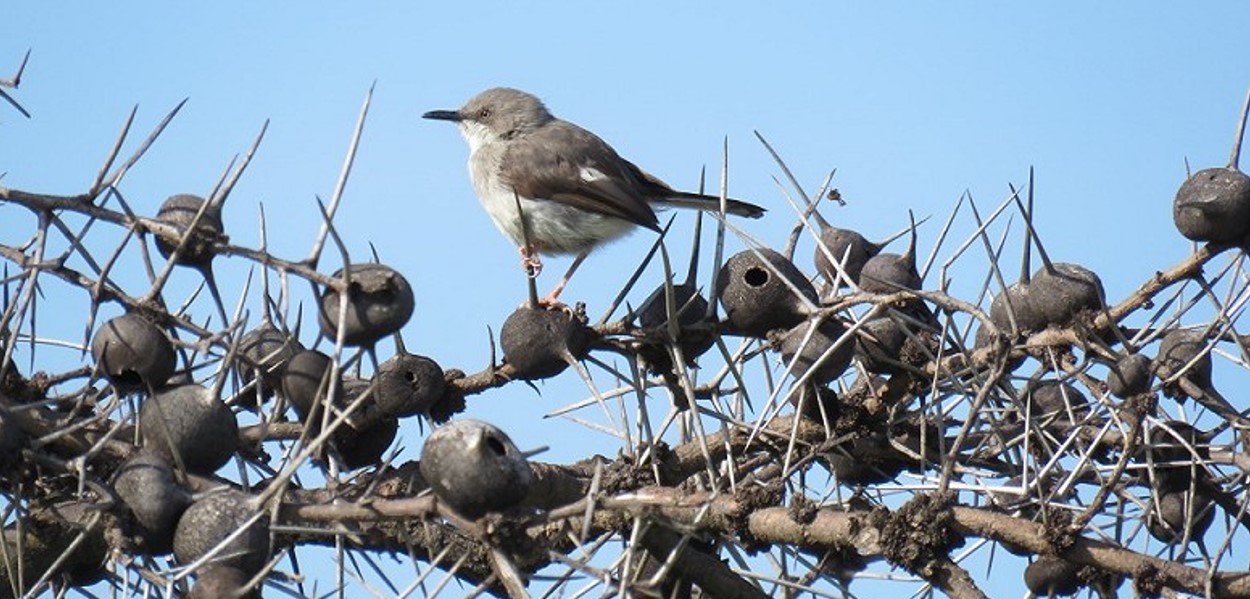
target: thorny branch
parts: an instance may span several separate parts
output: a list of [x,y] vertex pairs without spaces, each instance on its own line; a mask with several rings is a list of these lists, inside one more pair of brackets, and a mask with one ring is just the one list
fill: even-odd
[[[662,281],[629,314],[587,326],[580,320],[539,375],[507,348],[470,368],[441,368],[425,379],[405,370],[410,393],[426,392],[419,409],[400,414],[387,407],[383,372],[392,359],[409,358],[398,332],[407,316],[380,334],[358,331],[351,318],[382,301],[387,315],[401,313],[406,282],[397,271],[351,260],[333,218],[349,207],[347,183],[373,94],[370,90],[310,257],[298,261],[229,242],[219,209],[259,148],[263,133],[199,203],[131,206],[124,176],[176,119],[175,107],[116,169],[137,113],[131,113],[88,190],[67,197],[0,186],[0,222],[34,224],[25,239],[7,227],[0,249],[0,484],[10,502],[0,546],[0,597],[107,581],[126,591],[170,592],[211,578],[212,565],[183,571],[153,559],[170,551],[122,480],[128,468],[169,452],[168,494],[187,504],[224,496],[241,497],[231,533],[207,547],[245,574],[244,587],[274,586],[302,596],[318,574],[299,557],[308,546],[333,548],[337,579],[404,590],[369,557],[390,551],[434,566],[486,593],[515,596],[597,585],[622,594],[680,597],[694,587],[711,596],[831,595],[891,569],[953,597],[983,597],[985,580],[961,563],[968,551],[997,546],[1082,567],[1079,584],[1131,579],[1135,589],[1250,598],[1250,572],[1228,569],[1248,533],[1246,415],[1215,389],[1246,373],[1250,357],[1238,325],[1248,293],[1240,242],[1209,242],[1112,302],[1070,265],[1052,264],[1031,226],[1033,198],[1026,209],[1016,190],[984,222],[969,196],[975,222],[934,288],[860,277],[818,204],[769,145],[801,205],[789,256],[805,231],[815,243],[817,276],[741,233],[750,248],[720,264],[703,296],[692,265],[686,282]],[[556,412],[621,439],[615,460],[594,456],[569,465],[528,461],[533,479],[521,504],[471,519],[429,488],[418,461],[396,463],[386,454],[402,419],[442,423],[490,390],[562,374],[569,365],[586,381],[589,396]],[[209,410],[224,415],[224,458],[203,468],[176,443],[178,421],[150,415],[188,384],[203,388]],[[139,318],[169,342],[172,367],[155,379],[139,351],[120,369],[96,345],[101,336],[130,330],[95,315],[106,304]],[[1017,207],[1046,265],[1027,280],[1031,296],[1004,280],[988,232]],[[261,273],[261,298],[245,286],[232,316],[212,275],[214,266]],[[971,261],[977,244],[985,248],[990,270],[970,266],[982,288],[956,292],[955,259]],[[85,340],[55,337],[67,316],[48,306],[53,296],[79,305]],[[764,327],[741,314],[768,296],[784,298],[764,314],[790,313]],[[188,291],[170,283],[169,271],[186,266],[204,274],[203,286]],[[292,280],[308,283],[317,326],[303,322]],[[316,268],[327,241],[343,255],[344,271],[327,275]],[[1043,297],[1060,297],[1059,314],[1036,320],[1025,309]],[[406,589],[458,594],[426,572]],[[1128,383],[1131,358],[1149,348],[1143,379]],[[222,322],[205,317],[201,288],[209,289]],[[169,531],[177,564],[188,565],[186,544]],[[953,212],[936,239],[952,239],[961,223]],[[0,95],[25,115],[5,88],[18,88],[25,59]],[[146,287],[115,275],[121,268],[148,274]],[[723,256],[727,223],[720,221],[712,255]],[[1047,276],[1075,280],[1075,286],[1045,291]],[[246,322],[247,306],[260,301],[262,324]],[[395,356],[378,356],[382,339],[394,337]],[[988,302],[988,271],[1002,283]],[[60,347],[77,351],[79,360],[57,360]],[[262,551],[241,546],[257,530]],[[304,351],[306,341],[331,346],[324,353]]]

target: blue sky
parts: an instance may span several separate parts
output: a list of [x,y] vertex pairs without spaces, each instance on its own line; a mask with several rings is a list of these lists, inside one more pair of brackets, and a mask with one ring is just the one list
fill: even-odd
[[[939,224],[966,190],[988,209],[1037,168],[1037,225],[1052,257],[1081,263],[1100,274],[1113,301],[1190,251],[1170,222],[1171,201],[1188,159],[1195,169],[1224,164],[1250,75],[1249,5],[1234,2],[1046,3],[799,3],[769,6],[746,2],[620,3],[516,2],[366,3],[24,3],[0,7],[0,78],[33,49],[23,86],[13,94],[35,115],[30,121],[0,106],[0,169],[9,188],[72,194],[88,186],[132,105],[139,105],[139,137],[185,96],[188,105],[122,187],[133,206],[151,212],[171,193],[208,192],[232,155],[245,151],[266,118],[272,122],[258,155],[225,210],[233,241],[256,245],[258,204],[266,206],[273,251],[291,259],[304,256],[317,228],[315,197],[331,195],[364,93],[376,81],[373,105],[337,225],[354,256],[367,260],[370,244],[414,283],[418,308],[405,333],[409,348],[466,371],[480,370],[488,358],[487,336],[524,297],[516,253],[479,208],[466,179],[467,148],[451,126],[418,118],[426,110],[452,108],[487,86],[512,85],[542,96],[554,113],[596,131],[627,157],[679,188],[693,188],[702,167],[718,172],[723,140],[729,140],[729,193],[768,206],[769,216],[743,225],[764,242],[780,247],[795,220],[772,178],[781,174],[751,132],[765,134],[810,190],[833,168],[847,207],[827,209],[829,219],[878,239],[906,226],[907,209],[936,218],[921,231],[922,259],[927,257]],[[522,446],[552,445],[545,459],[559,462],[616,450],[612,440],[540,415],[586,394],[583,385],[569,375],[534,392],[516,384],[472,400],[469,412],[504,426]],[[599,314],[653,240],[641,232],[592,256],[565,294]],[[405,458],[414,457],[421,438],[414,425],[404,427]],[[549,288],[566,262],[553,259],[540,286]],[[984,273],[984,258],[967,260],[967,282]],[[237,291],[240,279],[223,272],[224,286]],[[683,255],[687,236],[678,235],[671,248]]]

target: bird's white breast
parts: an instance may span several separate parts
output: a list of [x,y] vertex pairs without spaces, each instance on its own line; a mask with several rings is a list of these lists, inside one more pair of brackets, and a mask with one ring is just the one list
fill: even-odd
[[[527,233],[529,242],[544,254],[574,254],[586,251],[602,243],[619,238],[634,228],[632,223],[618,218],[587,211],[543,198],[518,197],[513,188],[500,181],[499,164],[503,154],[499,143],[479,143],[475,148],[473,140],[466,131],[471,149],[469,164],[470,176],[476,195],[500,231],[519,247],[525,245],[524,239]],[[526,218],[527,229],[524,233],[517,209],[518,203]],[[583,177],[604,176],[594,169],[584,169]]]

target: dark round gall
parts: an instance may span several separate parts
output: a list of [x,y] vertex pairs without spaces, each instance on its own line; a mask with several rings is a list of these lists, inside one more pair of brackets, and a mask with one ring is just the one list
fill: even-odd
[[717,295],[726,312],[726,319],[738,334],[762,338],[771,330],[792,328],[807,319],[803,300],[791,290],[791,285],[812,304],[817,303],[817,293],[811,283],[795,265],[779,253],[767,248],[756,251],[747,250],[734,255],[722,266],[717,278]]
[[[703,322],[709,305],[693,284],[684,283],[673,286],[673,311],[676,315],[678,324],[682,326],[692,326]],[[666,326],[669,320],[669,312],[666,300],[665,285],[660,285],[646,298],[637,312],[640,326],[646,328]]]
[[143,446],[167,459],[172,464],[181,464],[188,472],[209,476],[231,459],[238,447],[238,428],[235,416],[225,403],[212,396],[210,389],[197,385],[184,385],[165,390],[144,401],[140,409],[139,427],[143,440]]
[[[831,282],[837,281],[839,287],[846,286],[848,280],[852,282],[859,281],[861,273],[866,262],[880,251],[880,246],[870,242],[859,233],[853,230],[827,227],[820,232],[820,242],[815,251],[814,261],[817,271]],[[843,271],[849,279],[840,277],[835,264],[841,265]]]
[[258,511],[252,504],[250,495],[237,491],[231,490],[223,492],[210,494],[198,499],[185,510],[177,526],[174,541],[174,554],[180,564],[189,564],[208,554],[226,539],[237,532],[243,530],[216,553],[214,563],[237,568],[250,577],[260,571],[267,562],[269,553],[269,516],[263,513],[256,517]]
[[402,353],[394,356],[382,363],[373,377],[375,384],[375,403],[381,412],[394,417],[406,417],[425,413],[441,399],[446,387],[443,370],[435,361],[425,356]]
[[800,415],[823,424],[827,427],[832,425],[842,412],[842,402],[837,392],[829,387],[812,385],[805,385],[793,391],[787,395],[788,400],[800,410]]
[[[1048,503],[1054,501],[1062,501],[1068,497],[1056,496],[1055,492],[1060,480],[1049,475],[1040,479],[1034,474],[1028,477],[1029,486],[1023,486],[1025,478],[1020,475],[1013,476],[1002,484],[1014,491],[990,491],[988,494],[993,507],[1025,519],[1035,519]],[[1023,557],[1031,557],[1035,554],[1023,546],[1000,540],[1000,544],[1010,553]],[[1014,490],[1023,488],[1023,494],[1017,494]]]
[[144,318],[136,314],[127,314],[106,321],[96,333],[92,343],[92,353],[99,370],[112,383],[123,391],[138,391],[161,387],[174,373],[176,366],[176,353],[166,333]]
[[1041,424],[1059,424],[1068,425],[1082,420],[1089,411],[1089,400],[1085,395],[1071,384],[1051,379],[1044,380],[1032,380],[1026,386],[1023,392],[1027,413],[1033,422]]
[[921,323],[926,322],[936,323],[936,318],[926,305],[918,303],[905,307],[896,314],[883,314],[869,319],[862,323],[857,336],[856,350],[865,369],[873,374],[896,374],[905,370],[905,365],[918,365],[929,361],[937,352],[937,335],[935,330]]
[[1108,391],[1116,397],[1123,399],[1148,392],[1152,383],[1152,368],[1153,364],[1150,358],[1143,354],[1135,353],[1123,356],[1114,364],[1110,366],[1106,381]]
[[24,401],[23,393],[27,387],[27,382],[25,378],[18,369],[14,361],[11,356],[6,362],[0,362],[0,393],[4,393],[11,396],[16,401]]
[[1069,324],[1075,316],[1082,313],[1101,310],[1105,302],[1105,293],[1100,278],[1093,272],[1076,264],[1064,263],[1054,263],[1049,268],[1044,267],[1035,273],[1028,287],[1028,296],[1036,316],[1045,326]]
[[142,539],[142,552],[149,555],[160,555],[172,552],[174,535],[179,518],[191,502],[190,496],[175,480],[171,466],[164,458],[154,452],[141,450],[126,461],[115,474],[113,488],[130,511],[135,525],[136,536]]
[[[289,333],[280,330],[268,322],[248,332],[240,339],[236,357],[236,366],[239,377],[245,384],[257,380],[257,393],[267,399],[280,389],[285,368],[290,359],[304,349],[298,340]],[[259,405],[256,400],[257,395],[249,395],[245,405],[252,406]],[[256,380],[257,372],[262,375]]]
[[888,294],[897,292],[901,289],[919,290],[923,284],[916,267],[914,255],[909,254],[903,255],[888,253],[883,253],[872,257],[865,262],[857,282],[861,290],[870,293]]
[[991,302],[990,311],[990,320],[1001,332],[1010,336],[1039,330],[1046,327],[1046,322],[1034,305],[1030,285],[1026,283],[1018,282],[1009,286],[1002,292],[995,296]]
[[[107,534],[116,523],[111,517],[99,521],[100,510],[98,505],[87,501],[70,500],[30,507],[29,518],[23,520],[27,543],[39,543],[44,551],[50,550],[54,555],[58,554],[56,570],[52,579],[65,582],[69,587],[86,587],[103,580],[107,574],[106,566],[110,563],[113,549]],[[15,550],[16,532],[11,525],[4,529],[4,541],[11,552]],[[19,555],[10,552],[10,560]],[[38,571],[40,577],[46,572]],[[38,531],[37,537],[30,534]]]
[[478,420],[466,419],[451,422],[434,430],[424,444],[419,465],[420,472],[438,499],[466,518],[476,519],[489,512],[499,512],[520,504],[528,494],[534,478],[529,463],[506,434],[495,426]]
[[397,435],[399,424],[398,419],[393,417],[382,417],[357,425],[347,421],[334,430],[333,441],[339,460],[340,467],[345,470],[352,470],[377,465]]
[[1192,493],[1188,489],[1163,492],[1159,494],[1153,509],[1148,513],[1147,526],[1150,534],[1159,541],[1170,544],[1178,543],[1187,538],[1191,541],[1201,541],[1214,519],[1215,513],[1210,497],[1200,491]]
[[[415,304],[412,288],[404,277],[397,271],[385,265],[372,263],[350,265],[350,280],[346,290],[347,301],[346,316],[343,323],[345,344],[356,346],[371,346],[378,340],[399,330],[407,323],[413,313]],[[337,339],[340,313],[340,294],[332,289],[326,289],[319,298],[319,323],[322,333],[329,339]],[[342,279],[344,271],[340,270],[333,275],[335,279]]]
[[1144,482],[1161,492],[1189,489],[1195,477],[1204,478],[1209,474],[1202,464],[1210,458],[1210,440],[1208,435],[1187,422],[1176,420],[1168,420],[1153,426],[1143,445],[1143,455],[1138,456],[1138,461],[1149,465],[1152,469],[1149,473],[1143,472]]
[[847,485],[866,485],[883,483],[893,480],[907,467],[907,456],[892,446],[888,437],[882,433],[870,433],[859,435],[823,456],[839,483]]
[[21,451],[27,444],[28,438],[11,413],[0,412],[0,476],[21,463]]
[[1151,455],[1151,459],[1156,463],[1201,461],[1209,458],[1208,435],[1187,422],[1176,420],[1168,420],[1160,423],[1152,428],[1148,437],[1149,441],[1147,448]]
[[515,377],[528,380],[546,378],[559,374],[571,363],[585,357],[591,332],[579,319],[565,311],[520,307],[507,318],[500,332],[500,345],[507,363],[515,369]]
[[786,364],[793,364],[791,371],[795,381],[807,376],[809,382],[824,385],[841,376],[848,368],[854,355],[855,345],[855,338],[841,339],[846,336],[847,328],[841,321],[835,318],[827,318],[816,327],[815,321],[808,321],[789,330],[780,338],[779,349]]
[[882,315],[870,319],[862,324],[856,347],[865,369],[871,373],[880,374],[895,373],[896,367],[891,363],[901,361],[901,354],[908,338],[904,325],[888,315]]
[[1183,236],[1191,240],[1206,242],[1236,242],[1245,237],[1250,230],[1250,177],[1234,168],[1217,167],[1201,170],[1187,178],[1177,191],[1173,207],[1174,223]]
[[1205,389],[1210,388],[1212,381],[1212,364],[1210,353],[1206,352],[1207,340],[1197,330],[1179,329],[1169,330],[1161,339],[1155,363],[1161,378],[1171,378],[1187,367],[1184,377],[1199,387]]
[[[709,304],[693,284],[684,283],[672,286],[673,308],[678,326],[677,341],[687,365],[693,365],[698,357],[707,352],[715,344],[715,335],[709,330],[694,330],[690,328],[705,322]],[[667,335],[669,315],[664,285],[660,285],[646,298],[637,312],[639,324],[642,328],[653,330],[662,335]],[[654,373],[667,373],[672,371],[672,361],[668,350],[663,346],[644,344],[639,352]]]
[[335,414],[331,418],[337,417],[350,406],[355,406],[343,421],[362,426],[382,416],[381,412],[377,409],[375,391],[371,391],[372,387],[371,380],[358,378],[351,376],[347,376],[342,379],[342,393],[333,405],[340,412]]
[[243,592],[252,576],[238,568],[214,563],[209,563],[197,570],[195,574],[195,582],[186,599],[219,599],[223,598],[240,599],[260,599],[259,585],[249,591]]
[[[341,400],[335,403],[336,408],[343,410],[354,405],[352,411],[334,431],[331,438],[340,466],[347,471],[377,464],[396,436],[398,429],[398,420],[382,413],[376,406],[376,389],[371,391],[372,381],[355,378],[344,378],[342,386]],[[320,425],[319,417],[314,425]]]
[[[197,222],[195,217],[207,200],[202,197],[190,194],[178,194],[169,197],[160,207],[155,220],[178,229],[180,235],[185,236],[187,231],[191,230],[191,236],[182,247],[177,264],[201,268],[207,266],[214,256],[214,247],[217,242],[226,240],[223,234],[224,228],[219,208],[211,206],[205,209]],[[168,259],[178,247],[180,240],[172,243],[159,236],[155,236],[157,248],[161,256]],[[193,222],[197,224],[192,231],[191,227]]]
[[[332,370],[332,360],[328,355],[316,350],[306,350],[296,354],[290,359],[284,372],[281,383],[283,395],[291,404],[301,421],[306,421],[313,411],[314,406],[322,401],[330,386],[330,374]],[[336,396],[341,397],[343,387],[341,378],[335,386]]]
[[1082,587],[1079,575],[1079,569],[1076,565],[1054,556],[1043,555],[1028,565],[1024,573],[1025,586],[1034,594],[1042,597],[1051,596],[1069,596],[1075,594]]
[[[1019,512],[1027,517],[1033,517],[1051,498],[1059,481],[1051,476],[1039,480],[1036,474],[1028,478],[1029,485],[1023,494],[1006,491],[989,491],[989,497],[996,508],[1009,512]],[[1017,489],[1022,487],[1025,479],[1022,475],[1016,475],[1004,482],[1003,487]],[[1022,554],[1011,551],[1019,555],[1032,555],[1027,552]],[[1013,549],[1019,548],[1013,545]]]

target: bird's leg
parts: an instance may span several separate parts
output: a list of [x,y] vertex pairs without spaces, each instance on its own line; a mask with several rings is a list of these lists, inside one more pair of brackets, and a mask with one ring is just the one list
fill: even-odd
[[544,298],[540,300],[540,304],[552,308],[565,308],[565,306],[559,302],[558,298],[573,274],[588,255],[590,251],[586,251],[577,255],[566,272],[558,282],[553,290]]
[[532,245],[528,245],[519,247],[519,252],[521,256],[521,263],[529,278],[537,278],[542,271],[543,265],[538,250]]

